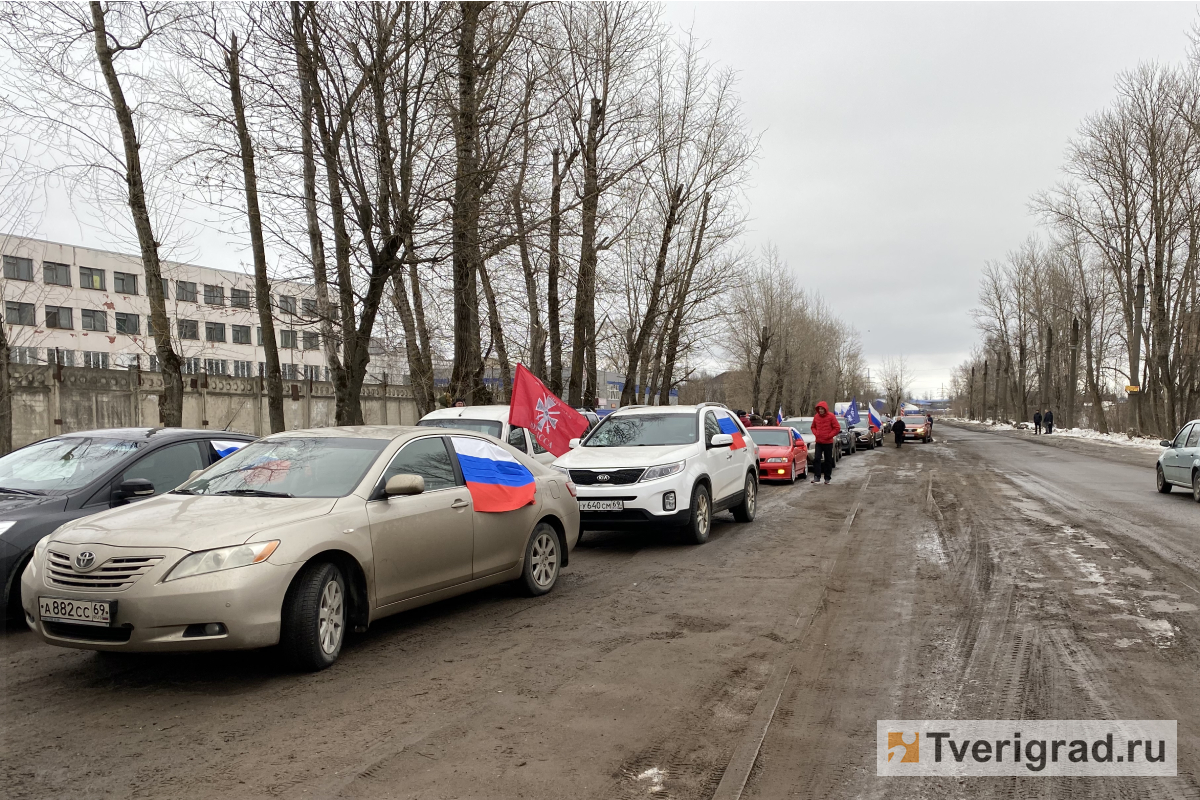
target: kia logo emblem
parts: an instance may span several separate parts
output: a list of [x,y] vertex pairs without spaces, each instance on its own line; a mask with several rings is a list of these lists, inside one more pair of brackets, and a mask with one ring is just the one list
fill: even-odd
[[95,560],[95,555],[90,551],[84,551],[75,556],[75,566],[77,570],[87,570],[92,566]]
[[599,474],[597,477],[597,481],[602,482],[607,482],[610,480],[610,476],[607,474]]

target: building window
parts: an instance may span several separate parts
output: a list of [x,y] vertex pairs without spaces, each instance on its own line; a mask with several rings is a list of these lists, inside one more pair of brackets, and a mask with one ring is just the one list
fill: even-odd
[[105,352],[83,351],[83,366],[87,368],[100,369],[108,369],[110,364],[109,359],[109,354]]
[[105,279],[104,270],[85,267],[79,267],[80,281],[80,287],[88,289],[103,291],[105,290]]
[[258,362],[258,377],[262,378],[266,378],[266,367],[265,362]]
[[320,375],[321,367],[318,365],[304,365],[303,370],[304,379],[312,381],[320,381]]
[[198,322],[195,320],[177,319],[178,338],[182,340],[199,340],[199,329]]
[[121,312],[115,312],[115,329],[117,334],[135,335],[139,335],[139,316],[136,314]]
[[70,266],[66,264],[51,262],[43,262],[43,268],[44,284],[71,287],[70,272]]
[[209,305],[225,306],[224,287],[217,285],[206,285],[204,287],[204,302]]
[[36,326],[35,306],[31,303],[27,303],[11,301],[5,302],[5,320],[8,324],[13,325]]
[[170,299],[169,284],[169,280],[165,278],[161,278],[162,295],[165,300]]
[[224,376],[228,374],[228,370],[227,361],[223,359],[204,359],[205,371],[208,375],[217,375]]
[[33,264],[32,259],[5,255],[3,258],[3,272],[5,278],[14,280],[29,281],[33,281]]
[[121,294],[130,295],[138,295],[138,276],[134,274],[114,271],[114,291]]
[[45,307],[45,326],[49,328],[70,330],[73,329],[73,315],[71,307],[48,306]]
[[197,357],[186,357],[181,359],[181,372],[184,374],[194,375],[200,373],[201,369],[201,360]]
[[76,365],[75,356],[75,351],[56,348],[46,348],[46,362],[49,364],[58,364],[65,366],[73,367]]
[[287,363],[289,364],[281,364],[282,379],[286,380],[298,380],[298,371],[295,364]]
[[317,301],[312,298],[303,298],[301,301],[301,310],[304,317],[311,319],[317,318],[318,314]]
[[211,342],[226,342],[226,337],[225,324],[214,322],[205,322],[205,340]]
[[249,345],[251,342],[250,326],[236,325],[231,325],[232,331],[232,343],[237,344],[244,344]]
[[230,288],[230,306],[240,308],[250,308],[250,291],[236,288]]
[[303,349],[308,350],[316,350],[319,346],[319,340],[317,332],[311,331],[304,331],[302,334]]
[[154,372],[159,372],[159,364],[158,359],[156,355],[150,355],[149,360],[149,371]]
[[294,296],[279,295],[277,298],[277,306],[280,311],[286,313],[293,315],[297,315],[297,302]]
[[181,281],[176,281],[176,300],[186,302],[197,302],[197,286],[195,282]]
[[107,332],[107,319],[106,312],[97,310],[83,309],[81,312],[81,329],[86,331],[103,332]]
[[35,365],[39,363],[38,352],[38,348],[34,347],[17,346],[10,348],[10,363],[29,365]]
[[253,377],[253,362],[247,361],[234,361],[234,377],[243,378],[249,378]]
[[286,349],[295,349],[297,346],[297,332],[293,330],[285,330],[280,330],[280,339],[279,346]]

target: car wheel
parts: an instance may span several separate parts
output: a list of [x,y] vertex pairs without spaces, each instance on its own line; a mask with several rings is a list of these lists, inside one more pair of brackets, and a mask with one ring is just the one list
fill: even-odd
[[797,479],[796,464],[794,459],[790,463],[790,473],[789,484],[794,484]]
[[757,503],[757,493],[758,483],[756,477],[752,474],[747,474],[744,491],[744,498],[742,503],[732,509],[735,520],[744,523],[748,523],[754,520]]
[[690,519],[686,529],[685,536],[688,543],[697,545],[705,543],[708,539],[711,531],[712,517],[712,510],[710,493],[706,486],[698,484],[693,492]]
[[553,527],[545,522],[541,522],[535,528],[527,546],[521,580],[527,593],[532,596],[544,595],[553,589],[558,577],[561,560],[561,544]]
[[316,562],[306,566],[290,588],[283,609],[280,641],[286,661],[294,668],[307,671],[317,671],[331,666],[338,658],[344,641],[346,625],[346,581],[339,566],[328,562]]
[[1192,491],[1193,499],[1198,503],[1200,503],[1200,471],[1194,471],[1192,477]]
[[1165,494],[1170,493],[1172,489],[1172,486],[1166,479],[1161,465],[1156,465],[1156,480],[1157,492]]

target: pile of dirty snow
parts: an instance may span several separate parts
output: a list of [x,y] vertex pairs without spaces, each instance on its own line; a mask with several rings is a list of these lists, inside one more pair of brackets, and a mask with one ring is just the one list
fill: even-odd
[[[1115,446],[1128,447],[1151,452],[1159,452],[1163,449],[1157,437],[1131,437],[1124,433],[1103,433],[1090,429],[1074,428],[1068,429],[1055,427],[1052,436],[1070,438],[1085,439]],[[992,431],[1011,431],[1030,436],[1035,435],[1031,423],[1019,423],[1015,426],[1006,422],[1002,423],[991,420],[975,421],[958,418],[946,418],[947,421],[982,427]]]

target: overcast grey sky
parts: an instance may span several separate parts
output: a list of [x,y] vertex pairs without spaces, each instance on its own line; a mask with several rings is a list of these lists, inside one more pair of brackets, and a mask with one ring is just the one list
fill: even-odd
[[[1037,226],[1028,209],[1029,196],[1059,180],[1064,147],[1084,116],[1110,102],[1116,74],[1144,60],[1182,61],[1198,6],[1188,3],[864,3],[710,2],[666,4],[665,17],[710,42],[708,56],[741,72],[740,88],[752,126],[765,132],[761,158],[750,193],[749,245],[773,241],[807,286],[820,291],[833,310],[860,330],[868,361],[875,367],[885,354],[905,354],[915,373],[915,393],[938,392],[976,339],[970,316],[982,264],[1016,247]],[[247,244],[227,232],[214,211],[207,225],[190,226],[196,235],[177,257],[209,266],[232,268],[249,263]],[[53,193],[39,233],[49,239],[130,250],[113,232],[79,221],[61,191]]]
[[1188,3],[865,3],[711,2],[667,4],[666,18],[710,42],[709,57],[738,69],[750,123],[766,133],[751,199],[751,244],[772,240],[806,285],[819,290],[836,312],[859,329],[868,359],[875,365],[884,354],[903,352],[916,372],[915,390],[937,392],[976,340],[970,317],[982,264],[1016,247],[1037,226],[1027,207],[1030,195],[1059,181],[1064,147],[1084,116],[1111,101],[1116,73],[1148,60],[1183,61],[1198,6]]

